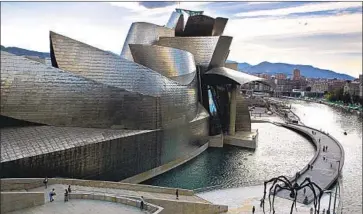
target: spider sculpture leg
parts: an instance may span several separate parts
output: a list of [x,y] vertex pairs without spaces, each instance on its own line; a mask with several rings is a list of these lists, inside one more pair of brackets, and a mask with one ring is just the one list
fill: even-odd
[[287,187],[279,186],[281,185],[277,184],[276,185],[274,189],[273,199],[272,204],[273,213],[275,213],[274,205],[275,199],[277,188],[284,189],[290,191],[291,191],[291,189]]

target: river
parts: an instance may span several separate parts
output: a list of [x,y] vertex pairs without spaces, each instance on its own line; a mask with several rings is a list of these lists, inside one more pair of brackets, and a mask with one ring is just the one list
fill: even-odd
[[[255,123],[251,125],[253,129],[259,129],[259,137],[258,146],[255,151],[226,146],[223,148],[209,148],[200,155],[191,161],[175,169],[149,180],[143,183],[160,186],[175,187],[208,191],[209,188],[214,190],[215,194],[218,194],[217,189],[235,188],[248,186],[260,184],[265,180],[279,175],[292,176],[306,165],[313,156],[314,152],[313,146],[303,137],[289,130],[267,123]],[[327,131],[332,135],[343,145],[345,152],[345,163],[343,169],[343,187],[344,192],[343,205],[345,213],[362,213],[362,119],[355,115],[321,104],[292,100],[287,100],[288,103],[292,105],[292,110],[299,116],[303,123],[309,126]],[[349,135],[343,135],[345,130]]]

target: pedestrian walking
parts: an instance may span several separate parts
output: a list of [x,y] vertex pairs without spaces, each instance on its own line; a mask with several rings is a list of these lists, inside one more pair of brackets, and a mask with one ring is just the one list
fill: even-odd
[[264,200],[262,197],[260,200],[260,208],[264,207],[263,206]]
[[178,201],[179,197],[179,193],[177,188],[176,190],[176,198]]
[[252,210],[252,214],[256,213],[255,212],[255,206],[253,206]]
[[72,189],[71,191],[71,185],[69,185],[68,188],[68,193],[71,193]]
[[319,139],[319,144],[320,142],[320,137]]
[[51,202],[55,201],[54,200],[55,194],[56,196],[55,189],[51,189],[53,190],[49,193],[50,201]]
[[311,214],[313,214],[314,211],[312,207],[311,206],[310,213]]
[[330,167],[332,168],[332,163],[330,163]]
[[64,202],[67,202],[68,200],[68,195],[69,197],[68,192],[68,191],[69,190],[65,189],[64,198]]
[[45,184],[45,189],[47,189],[48,180],[47,175],[43,181],[44,186]]
[[144,208],[144,200],[143,196],[141,196],[140,207],[141,210],[145,209]]
[[323,156],[323,160],[325,161],[325,156]]
[[306,188],[304,188],[303,190],[304,196],[306,193]]
[[328,146],[327,145],[325,151],[329,150],[328,149]]
[[325,214],[325,210],[324,208],[322,214]]

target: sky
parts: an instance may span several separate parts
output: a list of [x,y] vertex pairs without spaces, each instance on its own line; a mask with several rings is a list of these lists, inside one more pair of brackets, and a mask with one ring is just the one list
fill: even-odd
[[246,62],[254,65],[264,61],[311,65],[324,69],[329,69],[341,73],[345,73],[355,77],[362,73],[362,2],[22,2],[21,2],[1,2],[1,44],[7,47],[12,46],[43,52],[49,52],[49,30],[53,31],[83,42],[104,50],[120,54],[125,39],[132,22],[148,22],[160,25],[165,25],[175,7],[193,10],[203,10],[205,15],[213,17],[224,17],[229,19],[224,34],[233,38],[229,60],[240,62]]

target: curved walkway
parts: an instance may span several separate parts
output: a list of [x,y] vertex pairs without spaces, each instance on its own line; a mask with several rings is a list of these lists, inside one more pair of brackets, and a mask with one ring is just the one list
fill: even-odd
[[[329,189],[335,182],[338,178],[340,172],[344,164],[344,151],[340,143],[334,138],[328,134],[310,127],[300,125],[292,124],[287,124],[274,122],[274,124],[282,126],[296,131],[301,133],[309,138],[314,144],[316,148],[316,152],[313,159],[308,163],[313,166],[312,170],[305,166],[300,172],[300,177],[296,180],[295,176],[289,180],[294,184],[296,182],[300,183],[308,177],[320,187],[324,190]],[[308,200],[308,204],[312,202],[314,198],[313,192],[308,188],[306,188],[306,194],[304,195],[302,190],[299,191],[297,199],[298,203],[303,203],[305,196],[307,196]],[[288,199],[291,199],[288,191],[284,190],[280,190],[277,194],[277,196]],[[328,148],[326,152],[322,151],[324,146],[327,146]],[[313,130],[316,134],[311,134]]]

